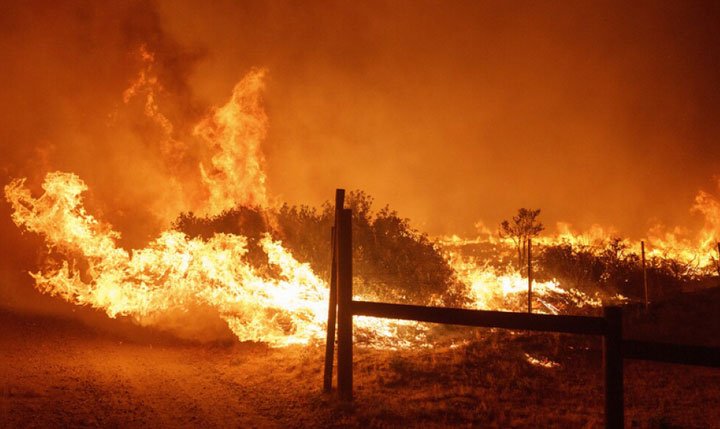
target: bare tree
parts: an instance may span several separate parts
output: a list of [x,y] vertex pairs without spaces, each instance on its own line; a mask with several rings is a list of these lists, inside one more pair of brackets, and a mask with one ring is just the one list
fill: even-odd
[[537,219],[540,213],[540,209],[533,210],[531,209],[520,208],[517,215],[512,218],[512,222],[507,220],[501,221],[499,234],[503,238],[511,238],[516,246],[518,261],[518,268],[522,271],[525,265],[527,250],[527,245],[528,239],[538,235],[545,228]]

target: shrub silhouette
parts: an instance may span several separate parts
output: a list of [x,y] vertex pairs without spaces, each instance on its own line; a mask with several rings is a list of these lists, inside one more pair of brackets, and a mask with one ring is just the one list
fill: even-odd
[[[434,302],[446,305],[463,305],[465,297],[464,286],[457,278],[438,248],[426,235],[412,228],[408,219],[400,217],[397,212],[386,206],[376,212],[372,210],[373,198],[362,191],[352,191],[346,195],[346,207],[351,208],[353,213],[353,256],[355,284],[355,293],[389,301],[411,302],[421,304]],[[275,270],[267,263],[267,257],[257,243],[264,233],[270,233],[274,239],[280,239],[299,261],[309,263],[313,270],[323,278],[329,279],[330,257],[330,229],[334,220],[334,207],[328,201],[319,209],[305,205],[293,206],[285,204],[278,208],[268,208],[240,206],[211,217],[199,217],[191,213],[183,213],[173,222],[173,227],[193,237],[209,238],[216,233],[231,233],[248,237],[248,261],[261,272],[273,274]]]
[[[588,292],[600,290],[608,295],[620,294],[633,299],[642,299],[644,292],[642,266],[641,258],[637,254],[629,252],[627,242],[617,237],[612,237],[600,247],[595,247],[565,243],[543,247],[537,259],[537,279],[542,280],[557,279],[566,287],[572,287]],[[689,266],[673,259],[653,257],[646,261],[651,300],[678,293],[681,289],[682,284],[694,279]]]

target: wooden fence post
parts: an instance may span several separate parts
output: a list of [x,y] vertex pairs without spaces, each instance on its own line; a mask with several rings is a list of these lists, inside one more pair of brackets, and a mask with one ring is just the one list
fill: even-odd
[[331,272],[329,296],[326,344],[324,372],[323,389],[326,393],[332,391],[332,382],[336,324],[337,298],[337,243],[336,234],[340,211],[344,208],[344,189],[336,189],[335,214],[335,218],[334,222],[335,226],[331,227]]
[[352,288],[352,210],[343,208],[339,221],[337,235],[338,251],[337,255],[338,293],[338,374],[338,390],[341,400],[352,401],[353,376],[352,369],[353,339]]
[[609,429],[620,429],[624,427],[624,402],[623,379],[622,332],[622,309],[619,307],[604,307],[603,311],[606,324],[606,330],[603,340],[603,358],[605,401],[605,427]]
[[323,389],[326,392],[330,392],[332,388],[333,364],[336,321],[337,300],[336,265],[336,246],[335,227],[331,227],[331,271],[329,297],[327,327],[325,359]]
[[532,286],[533,278],[532,255],[532,242],[530,238],[528,238],[527,243],[527,255],[528,263],[527,267],[528,275],[528,313],[532,313]]
[[648,286],[647,277],[646,263],[645,248],[645,242],[641,241],[642,266],[643,275],[644,295],[644,302],[646,311],[648,310],[649,302]]

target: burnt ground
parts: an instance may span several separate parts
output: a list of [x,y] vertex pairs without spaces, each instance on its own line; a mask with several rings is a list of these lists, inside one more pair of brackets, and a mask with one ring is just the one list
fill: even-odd
[[[600,340],[593,338],[487,330],[462,330],[466,340],[461,345],[398,351],[356,347],[355,370],[356,384],[354,405],[348,405],[320,392],[323,344],[275,349],[257,344],[220,343],[201,344],[184,341],[146,329],[120,333],[66,318],[23,314],[6,309],[0,309],[0,427],[448,427],[603,427],[603,411]],[[720,370],[716,369],[633,361],[625,361],[627,427],[658,427],[707,428],[720,427]],[[718,345],[718,331],[708,331],[720,321],[720,293],[716,290],[662,304],[628,328],[628,336],[648,338],[656,334],[663,340]],[[549,369],[529,363],[526,354],[538,359],[549,359],[559,364]]]

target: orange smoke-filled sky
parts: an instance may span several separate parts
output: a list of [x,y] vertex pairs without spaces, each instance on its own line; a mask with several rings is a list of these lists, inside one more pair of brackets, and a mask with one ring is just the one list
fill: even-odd
[[[182,139],[210,105],[223,105],[236,82],[255,66],[268,69],[264,98],[270,126],[264,146],[269,193],[282,202],[318,204],[331,198],[336,187],[363,189],[431,234],[474,234],[474,223],[481,219],[492,227],[521,207],[540,207],[546,224],[567,220],[582,229],[594,223],[615,226],[623,235],[642,235],[655,220],[669,225],[698,223],[689,210],[699,189],[717,191],[713,175],[720,174],[720,4],[713,2],[562,2],[396,1],[341,2],[169,1],[89,2],[3,2],[0,11],[3,98],[0,112],[1,180],[27,175],[35,185],[48,170],[76,171],[89,185],[88,208],[138,242],[152,238],[163,222],[154,211],[175,207],[168,194],[168,178],[198,173],[192,155],[171,164],[153,141],[154,131],[142,114],[142,103],[124,105],[121,96],[143,66],[135,54],[142,43],[155,53],[158,75],[166,91],[157,104],[176,125],[177,138]],[[14,231],[5,201],[0,211],[3,232]]]

